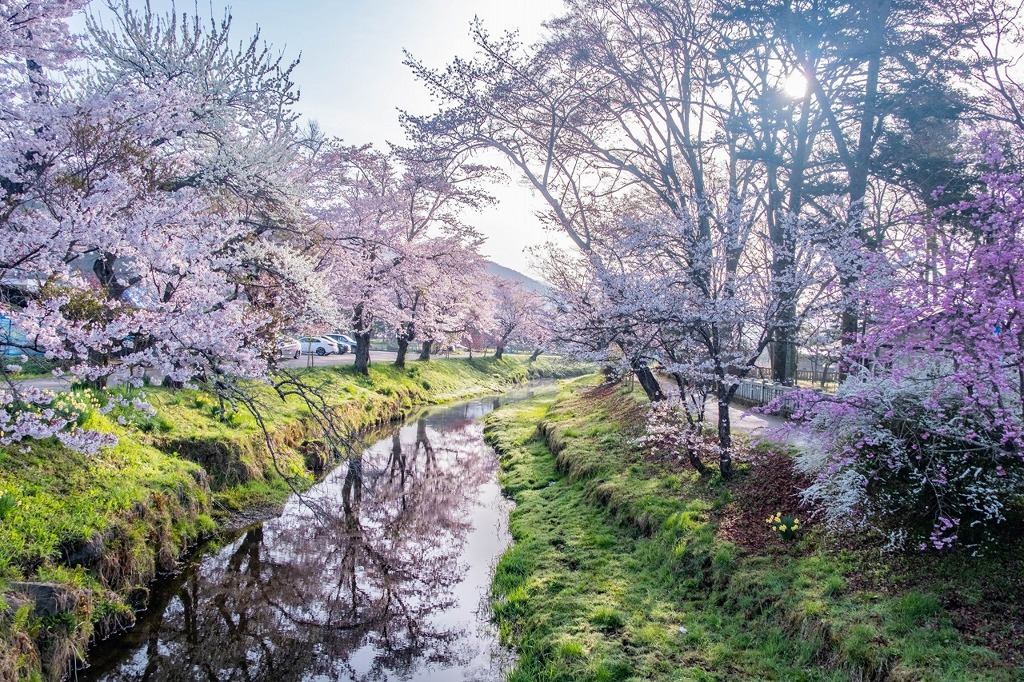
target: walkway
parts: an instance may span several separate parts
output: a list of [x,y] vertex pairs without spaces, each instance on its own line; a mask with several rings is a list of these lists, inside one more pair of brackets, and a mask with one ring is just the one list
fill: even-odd
[[[755,412],[753,407],[740,406],[735,404],[730,407],[730,418],[733,432],[746,434],[756,437],[788,444],[798,448],[804,448],[811,445],[811,441],[808,435],[801,430],[786,427],[791,423],[785,419],[775,415],[771,415]],[[718,417],[718,407],[716,402],[709,401],[706,406],[705,420],[710,425],[716,425]]]

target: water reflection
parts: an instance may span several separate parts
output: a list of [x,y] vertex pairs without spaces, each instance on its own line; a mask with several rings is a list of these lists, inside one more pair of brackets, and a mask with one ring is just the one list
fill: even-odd
[[490,398],[434,412],[394,431],[336,470],[306,494],[311,504],[292,499],[281,516],[251,529],[227,545],[198,558],[193,566],[155,595],[150,611],[126,637],[94,648],[86,679],[121,680],[459,680],[500,680],[504,659],[485,608],[493,562],[508,544],[507,507],[495,482],[496,457],[483,443],[479,417],[497,406]]

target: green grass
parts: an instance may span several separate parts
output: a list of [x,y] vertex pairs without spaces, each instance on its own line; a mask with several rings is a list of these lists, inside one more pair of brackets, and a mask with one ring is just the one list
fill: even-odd
[[[129,598],[142,592],[156,574],[174,570],[178,557],[203,534],[215,530],[216,522],[242,510],[280,505],[294,488],[306,488],[315,479],[312,470],[329,464],[321,434],[309,424],[307,408],[294,398],[282,402],[268,387],[254,385],[277,457],[272,459],[254,417],[196,389],[144,388],[142,397],[157,410],[155,416],[118,406],[104,416],[97,408],[112,398],[140,397],[121,388],[102,394],[78,388],[69,395],[81,410],[80,425],[119,435],[118,445],[91,457],[74,452],[51,440],[0,448],[0,499],[5,500],[0,518],[0,601],[0,650],[0,665],[0,680],[62,671],[71,657],[83,658],[86,643],[91,636],[132,620]],[[411,362],[406,370],[373,363],[368,377],[356,374],[351,366],[310,369],[302,374],[307,383],[316,386],[343,428],[354,432],[402,417],[418,405],[444,402],[500,391],[539,372],[570,371],[566,364],[548,360],[533,368],[523,361],[484,359]],[[52,624],[12,606],[20,604],[18,593],[4,586],[17,581],[51,582],[83,605]]]
[[[54,583],[80,605],[67,615],[68,622],[57,628],[27,613],[0,615],[0,648],[23,649],[26,638],[43,654],[51,675],[64,668],[68,656],[80,655],[93,632],[103,632],[131,619],[126,597],[152,580],[158,572],[174,570],[178,556],[203,533],[213,529],[205,474],[198,465],[163,453],[132,438],[130,433],[106,417],[92,413],[83,426],[120,434],[119,445],[94,456],[81,455],[50,441],[0,449],[0,490],[16,498],[17,506],[0,521],[0,581],[32,581]],[[38,673],[39,657],[26,654],[27,658],[7,660],[6,664]]]
[[19,371],[12,374],[12,378],[18,380],[47,377],[52,377],[54,370],[60,367],[60,363],[54,360],[49,360],[42,356],[34,355],[29,357],[23,362],[18,358],[7,357],[2,360],[7,364],[13,364],[20,367]]
[[[494,614],[504,641],[516,647],[520,656],[510,679],[519,682],[530,680],[1017,680],[1023,673],[989,650],[964,640],[944,608],[938,585],[919,579],[915,587],[897,587],[910,581],[910,574],[893,560],[880,584],[894,586],[886,590],[852,587],[879,559],[868,550],[838,551],[819,530],[806,533],[794,544],[774,543],[758,551],[745,550],[723,538],[722,524],[731,517],[749,469],[742,467],[734,481],[700,478],[686,469],[668,471],[641,458],[629,441],[640,415],[636,395],[585,390],[594,381],[582,380],[560,394],[506,407],[487,417],[486,435],[502,456],[501,484],[517,501],[510,522],[514,543],[497,565],[493,588]],[[996,572],[987,564],[974,564],[978,571]],[[967,585],[979,576],[960,578]]]

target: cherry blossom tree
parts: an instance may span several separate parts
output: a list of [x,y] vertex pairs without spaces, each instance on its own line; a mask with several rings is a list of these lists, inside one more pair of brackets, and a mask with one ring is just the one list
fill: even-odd
[[38,182],[1,228],[8,234],[0,266],[6,279],[32,279],[37,294],[24,306],[8,309],[16,324],[29,331],[40,348],[71,365],[71,372],[96,380],[152,369],[179,382],[200,375],[261,376],[266,370],[271,316],[252,305],[257,297],[264,308],[273,308],[271,290],[279,292],[308,281],[312,270],[276,232],[294,225],[296,197],[289,195],[295,95],[287,66],[259,45],[258,36],[240,47],[231,46],[229,17],[206,28],[200,23],[111,3],[112,29],[91,18],[85,52],[91,66],[86,74],[47,96],[50,112],[39,128],[61,136],[44,161],[36,163]]
[[[3,313],[20,332],[18,341],[61,362],[74,376],[101,384],[113,379],[137,384],[148,371],[177,382],[206,378],[217,388],[238,392],[240,379],[265,378],[272,369],[276,328],[290,319],[327,313],[328,300],[312,295],[322,284],[295,231],[301,205],[295,183],[297,139],[292,108],[297,96],[289,77],[291,69],[255,37],[239,46],[230,38],[230,18],[208,24],[111,2],[108,26],[93,17],[87,20],[88,34],[79,44],[69,40],[65,19],[82,3],[15,3],[10,9],[3,78],[13,92],[0,139],[5,159],[3,188],[8,208],[0,218],[0,276],[4,283]],[[12,383],[9,392],[15,423],[28,394]]]
[[[321,156],[310,213],[317,225],[315,232],[323,248],[325,268],[331,272],[332,288],[339,303],[347,310],[357,344],[355,365],[359,372],[368,372],[370,334],[377,323],[395,330],[399,345],[398,366],[404,366],[408,345],[418,338],[430,339],[440,334],[450,297],[466,297],[466,282],[477,275],[482,264],[477,250],[482,237],[463,219],[463,213],[490,201],[477,187],[489,170],[472,165],[434,165],[410,158],[407,149],[404,159],[367,147],[348,147],[333,141]],[[409,167],[402,171],[403,160]]]
[[985,151],[984,187],[971,199],[951,203],[924,220],[923,233],[901,260],[874,259],[866,270],[877,284],[866,290],[862,305],[871,312],[871,323],[850,350],[860,371],[844,383],[833,400],[808,397],[804,416],[822,441],[822,452],[801,457],[801,465],[818,477],[805,495],[826,504],[826,515],[835,523],[865,521],[879,525],[897,541],[923,540],[921,547],[945,548],[957,542],[980,543],[984,532],[1005,519],[1006,503],[1024,489],[1024,333],[1021,328],[1024,218],[1024,181],[1004,154],[1001,140],[986,134],[978,142]]
[[[526,49],[512,36],[493,38],[479,24],[472,29],[478,52],[474,59],[457,59],[446,70],[432,70],[410,58],[409,65],[444,106],[434,117],[405,116],[408,127],[417,140],[454,154],[472,154],[484,148],[498,151],[548,203],[551,223],[564,231],[584,254],[594,250],[602,227],[623,214],[636,217],[667,216],[694,222],[703,239],[711,238],[712,204],[728,194],[719,171],[726,167],[739,172],[732,184],[745,185],[751,172],[760,175],[760,192],[772,196],[761,212],[772,244],[775,296],[788,302],[774,317],[772,335],[792,351],[798,292],[792,286],[796,255],[788,223],[800,220],[803,204],[796,198],[803,183],[800,171],[792,174],[790,207],[782,205],[784,176],[779,169],[805,166],[810,124],[791,125],[796,111],[807,117],[808,103],[788,102],[779,94],[785,69],[770,61],[771,45],[757,55],[736,46],[754,44],[738,30],[742,23],[725,21],[725,3],[650,4],[621,0],[582,0],[567,3],[567,12],[549,25],[550,33],[540,44]],[[640,360],[632,369],[650,393],[657,387]],[[616,203],[625,200],[643,205],[641,211],[621,213]],[[783,163],[797,156],[800,163]]]
[[[677,398],[693,405],[693,415],[703,419],[704,398],[712,395],[718,407],[718,462],[723,475],[730,476],[732,443],[729,409],[739,384],[771,340],[781,301],[775,297],[764,247],[758,246],[756,202],[746,202],[736,194],[710,215],[711,234],[703,235],[698,221],[667,217],[643,220],[625,219],[598,232],[588,259],[558,259],[548,267],[559,275],[550,277],[559,298],[556,335],[584,358],[602,360],[618,357],[625,370],[635,372],[652,403],[665,399],[666,389],[652,371],[638,371],[639,366],[657,362],[662,377],[673,382]],[[798,321],[811,314],[821,303],[822,280],[831,276],[828,264],[808,233],[802,232],[793,241],[804,245],[795,275],[800,278],[799,291],[807,291],[798,308]]]
[[393,281],[401,275],[406,256],[402,234],[403,207],[398,200],[398,180],[392,161],[369,145],[361,147],[346,146],[335,140],[329,140],[319,149],[314,172],[311,176],[308,213],[311,223],[309,230],[321,249],[321,269],[327,273],[332,294],[342,307],[356,341],[355,366],[358,372],[368,373],[370,336],[376,323],[390,324],[401,317],[398,300],[392,295]]
[[[512,36],[493,38],[479,24],[472,29],[478,52],[474,59],[456,59],[446,70],[433,70],[410,58],[409,65],[442,104],[441,112],[429,117],[406,116],[407,127],[418,142],[455,155],[495,149],[548,202],[550,222],[565,232],[594,269],[589,284],[603,292],[601,305],[581,291],[582,298],[559,308],[582,318],[596,311],[596,319],[579,319],[578,329],[590,330],[589,338],[568,332],[576,347],[600,354],[614,338],[628,371],[633,372],[652,401],[665,396],[650,362],[663,362],[657,340],[667,329],[654,314],[636,320],[632,288],[645,280],[686,283],[689,310],[700,309],[695,300],[714,301],[696,318],[722,318],[702,330],[712,358],[702,373],[717,373],[718,399],[728,406],[738,378],[736,367],[752,364],[738,348],[755,339],[750,349],[760,353],[773,340],[791,359],[802,315],[807,255],[800,237],[830,221],[809,220],[802,192],[809,141],[818,129],[809,122],[810,100],[786,101],[780,92],[787,72],[770,46],[762,50],[751,40],[752,27],[727,18],[725,3],[650,4],[623,0],[581,0],[568,3],[565,15],[550,23],[548,36],[536,46],[525,48]],[[737,290],[757,280],[759,309],[754,314],[764,334],[744,326],[734,311]],[[629,225],[674,225],[662,235],[633,233]],[[723,452],[729,452],[728,409],[721,410]],[[698,329],[702,323],[689,319],[674,326]],[[673,249],[661,248],[661,236],[674,241]],[[791,374],[796,364],[789,361],[783,371]]]
[[443,160],[423,159],[421,150],[401,149],[399,157],[408,167],[398,188],[399,201],[407,208],[401,216],[405,227],[403,237],[406,254],[402,275],[394,280],[394,293],[402,316],[395,324],[398,349],[395,366],[404,367],[408,346],[417,338],[432,338],[444,332],[437,326],[443,319],[436,304],[447,296],[466,295],[468,281],[481,276],[483,264],[478,249],[484,239],[466,220],[465,214],[491,204],[493,200],[481,188],[481,182],[495,176],[489,167]]
[[428,305],[420,319],[426,323],[421,334],[423,341],[418,359],[422,361],[429,360],[435,346],[445,346],[463,339],[486,327],[486,321],[493,318],[492,312],[494,301],[482,261],[471,262],[470,267],[460,268],[449,273],[448,286],[433,288]]
[[511,344],[534,345],[544,335],[540,325],[543,303],[539,296],[529,291],[519,283],[504,278],[494,277],[495,317],[493,339],[495,346],[495,358],[501,359],[507,346]]
[[[3,238],[4,293],[19,291],[12,286],[10,271],[46,249],[57,227],[37,209],[53,177],[52,160],[67,141],[67,129],[60,124],[69,110],[54,103],[62,88],[60,75],[68,60],[78,56],[66,20],[84,6],[85,2],[54,0],[41,2],[9,2],[0,11],[0,86],[3,90],[3,113],[0,117],[0,189],[4,199],[3,226],[10,226]],[[84,439],[74,436],[72,421],[54,410],[52,396],[39,391],[25,390],[9,385],[0,398],[0,442],[6,445],[28,438],[42,438],[58,434],[70,445],[93,452],[107,442],[98,433]],[[7,339],[9,349],[24,341],[20,337]],[[18,369],[17,365],[5,365],[1,370],[6,378],[8,371]]]
[[404,367],[408,346],[416,339],[422,339],[420,360],[429,360],[431,343],[458,332],[462,328],[466,309],[475,299],[475,284],[485,278],[482,259],[474,244],[470,246],[458,239],[446,238],[433,238],[416,245],[411,249],[416,255],[409,259],[405,272],[412,270],[408,278],[399,281],[395,294],[403,316],[398,322],[396,333],[398,345],[395,366]]

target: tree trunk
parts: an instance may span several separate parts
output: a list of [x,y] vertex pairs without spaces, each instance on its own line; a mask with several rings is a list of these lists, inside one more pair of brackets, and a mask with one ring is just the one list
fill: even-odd
[[795,305],[787,303],[779,314],[783,324],[775,329],[775,339],[772,345],[772,377],[773,381],[787,385],[795,385],[797,365],[797,348],[795,323],[797,315]]
[[424,361],[429,361],[431,357],[431,354],[433,342],[429,340],[422,341],[421,350],[417,360]]
[[[847,226],[850,236],[854,236],[861,242],[860,247],[873,250],[877,245],[866,233],[864,227],[864,215],[872,153],[875,147],[875,130],[879,90],[879,79],[886,32],[886,23],[891,11],[891,3],[883,1],[865,7],[874,23],[873,30],[869,31],[870,41],[865,47],[865,54],[869,55],[858,141],[852,158],[847,163],[849,182],[849,202],[847,208]],[[841,315],[841,343],[844,359],[840,366],[839,381],[844,381],[852,368],[847,353],[855,342],[861,318],[861,311],[856,300],[856,287],[862,276],[860,265],[855,264],[852,270],[840,276],[840,291],[847,299]]]
[[720,390],[718,398],[718,414],[717,425],[720,454],[719,458],[720,472],[724,478],[730,478],[732,474],[731,443],[731,421],[729,411],[729,403],[731,402],[727,394],[722,394]]
[[846,299],[841,314],[841,357],[838,367],[838,383],[843,383],[854,369],[857,362],[851,357],[849,352],[855,342],[858,333],[860,318],[860,312],[856,301],[855,288],[857,277],[840,277],[840,289]]
[[116,273],[115,264],[118,257],[108,252],[104,252],[93,264],[93,271],[102,286],[106,291],[107,296],[114,300],[120,300],[128,288],[119,282]]
[[502,345],[496,345],[495,352],[495,359],[501,360],[504,353],[505,347]]
[[403,337],[397,338],[398,350],[396,358],[394,362],[395,367],[404,369],[406,356],[410,341]]
[[[769,213],[769,229],[773,250],[771,267],[773,296],[779,303],[772,326],[770,351],[772,379],[777,382],[792,386],[796,377],[798,316],[797,303],[799,292],[794,283],[794,274],[796,259],[795,213],[783,213],[781,191],[775,185],[774,166],[769,171],[769,181],[771,200],[775,205]],[[799,210],[798,192],[794,191],[795,197],[791,200],[796,204],[795,211]]]
[[[693,448],[687,442],[685,449],[687,457],[692,466],[698,471],[701,476],[707,476],[710,472],[708,468],[700,459]],[[699,438],[699,436],[694,428],[693,433],[695,438]]]
[[798,359],[797,334],[799,326],[797,302],[800,292],[794,288],[793,272],[797,261],[797,237],[795,233],[804,200],[805,173],[815,134],[811,131],[810,122],[811,102],[814,96],[811,88],[806,88],[801,107],[801,113],[796,132],[797,147],[789,165],[788,196],[788,207],[783,207],[783,195],[778,185],[778,166],[769,163],[769,185],[772,189],[770,221],[770,235],[773,248],[772,261],[773,282],[779,298],[779,310],[771,353],[772,377],[774,381],[789,385],[796,384]]
[[434,455],[434,449],[429,439],[426,420],[421,418],[417,423],[416,446],[416,452],[422,446],[426,455],[426,467],[429,469],[433,463]]
[[665,396],[656,377],[650,369],[645,361],[639,360],[633,363],[633,371],[645,392],[649,400],[653,402],[664,400]]
[[543,349],[541,348],[537,348],[532,354],[529,359],[529,362],[533,362],[533,361],[537,360],[543,351]]
[[[109,354],[103,353],[90,349],[87,354],[88,360],[93,366],[107,367],[109,364]],[[83,380],[83,383],[93,389],[102,391],[106,389],[109,378],[105,375],[100,375],[94,378],[87,378]]]
[[[796,259],[795,214],[784,214],[782,207],[782,193],[776,185],[775,169],[773,165],[769,170],[770,199],[773,205],[769,213],[769,229],[773,250],[771,267],[773,296],[779,303],[771,331],[772,342],[770,349],[772,379],[777,382],[792,386],[796,377],[798,315],[796,301],[800,291],[795,289],[793,273]],[[795,210],[799,211],[798,198],[793,198],[797,205]]]
[[739,385],[734,384],[727,387],[724,382],[720,380],[716,389],[718,412],[717,427],[720,453],[719,460],[720,471],[723,478],[731,478],[733,471],[731,453],[731,418],[729,412],[729,407]]
[[691,448],[687,447],[686,450],[688,459],[691,464],[698,472],[702,476],[706,476],[710,474],[710,470],[708,468],[699,458]]
[[367,376],[370,363],[370,332],[355,333],[356,346],[354,364],[355,370],[359,373]]
[[360,513],[363,479],[362,454],[349,460],[348,467],[342,489],[342,505],[346,529],[350,532],[357,531],[360,527]]
[[397,338],[398,352],[393,366],[404,369],[408,349],[411,343],[415,338],[415,324],[412,320],[402,324],[398,331]]

